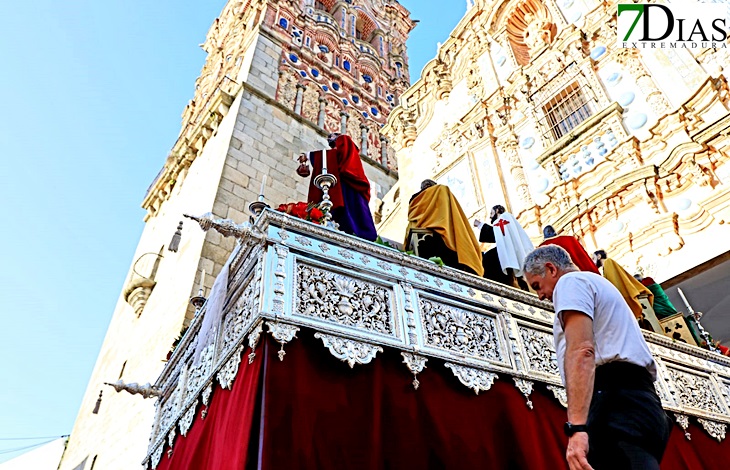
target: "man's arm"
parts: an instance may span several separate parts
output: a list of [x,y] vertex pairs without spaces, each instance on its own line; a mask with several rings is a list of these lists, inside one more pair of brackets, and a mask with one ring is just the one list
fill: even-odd
[[[562,312],[566,342],[565,361],[564,367],[568,400],[568,421],[574,424],[586,424],[593,392],[595,372],[595,351],[592,319],[584,313],[573,310],[567,310]],[[591,469],[587,461],[588,445],[588,437],[586,433],[580,432],[573,435],[569,440],[566,456],[571,470],[576,469]]]

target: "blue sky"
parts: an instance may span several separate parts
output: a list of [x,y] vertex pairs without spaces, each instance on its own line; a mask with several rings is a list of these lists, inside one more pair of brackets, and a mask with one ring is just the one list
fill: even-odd
[[[0,271],[0,425],[0,463],[19,454],[7,451],[44,440],[7,440],[28,437],[55,436],[69,434],[143,227],[144,211],[139,207],[147,187],[160,169],[179,132],[181,111],[193,94],[193,85],[206,56],[198,46],[226,0],[131,0],[112,2],[93,0],[38,0],[6,3],[0,16],[0,88],[3,98],[0,105],[0,206],[4,220],[0,234],[0,249],[4,263]],[[437,42],[444,42],[465,11],[465,0],[400,0],[420,22],[408,43],[412,80],[417,79],[424,64],[435,55]]]

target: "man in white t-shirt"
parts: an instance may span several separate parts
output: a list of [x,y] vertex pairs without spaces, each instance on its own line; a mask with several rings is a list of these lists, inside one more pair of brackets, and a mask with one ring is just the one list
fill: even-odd
[[656,365],[634,316],[619,292],[609,281],[597,274],[578,270],[567,251],[554,244],[535,249],[525,260],[524,271],[529,284],[542,299],[552,300],[556,314],[553,329],[560,373],[568,395],[568,421],[564,427],[569,439],[566,456],[570,469],[658,469],[671,429],[671,422],[663,410],[653,385],[656,378]]

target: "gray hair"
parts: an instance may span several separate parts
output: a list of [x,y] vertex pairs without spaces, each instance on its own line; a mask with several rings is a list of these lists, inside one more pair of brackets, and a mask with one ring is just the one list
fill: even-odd
[[537,248],[526,256],[524,263],[524,271],[534,275],[544,276],[545,272],[545,266],[548,261],[561,271],[569,272],[579,270],[573,262],[568,252],[563,248],[557,245],[547,245]]

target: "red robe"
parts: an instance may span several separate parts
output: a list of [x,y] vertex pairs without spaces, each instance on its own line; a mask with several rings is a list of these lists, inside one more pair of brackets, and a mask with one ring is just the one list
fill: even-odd
[[543,246],[552,244],[557,245],[565,249],[569,254],[574,264],[582,271],[589,271],[600,275],[600,273],[590,256],[576,238],[570,235],[561,235],[544,240],[539,246]]
[[[343,134],[336,139],[334,149],[327,150],[327,170],[337,178],[337,183],[328,191],[334,210],[345,205],[340,184],[345,184],[364,197],[369,203],[370,197],[370,184],[365,174],[359,154],[359,149],[348,135]],[[314,178],[322,173],[322,151],[310,152],[312,163],[312,177],[310,181],[308,197],[308,202],[320,202],[324,193],[314,185]]]

